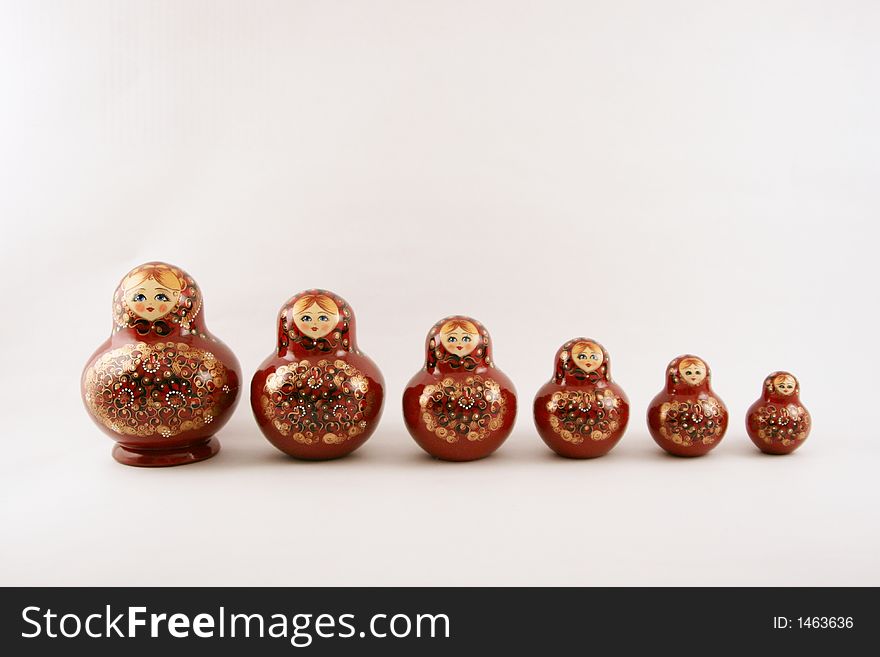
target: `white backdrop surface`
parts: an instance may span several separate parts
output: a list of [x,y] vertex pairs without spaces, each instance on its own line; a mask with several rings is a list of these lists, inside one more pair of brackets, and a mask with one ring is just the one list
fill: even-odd
[[[0,245],[2,457],[0,461],[0,584],[224,585],[455,584],[880,584],[877,345],[880,3],[865,1],[607,2],[30,2],[0,2]],[[198,465],[160,470],[127,468],[110,459],[110,442],[87,418],[77,390],[81,367],[110,330],[110,300],[117,281],[130,267],[154,258],[181,265],[202,285],[209,328],[238,354],[246,381],[274,345],[274,318],[283,300],[305,287],[327,287],[346,297],[357,313],[359,343],[385,373],[387,401],[381,427],[363,448],[345,460],[315,464],[288,460],[260,436],[245,398],[221,434],[221,455]],[[401,389],[422,363],[424,335],[436,319],[458,311],[482,319],[494,337],[496,363],[517,383],[521,411],[512,438],[489,460],[446,464],[426,457],[405,432],[400,410]],[[579,463],[554,457],[533,431],[530,406],[535,391],[551,375],[554,350],[576,334],[595,337],[611,351],[614,376],[630,396],[633,417],[626,437],[608,457]],[[713,369],[713,386],[731,410],[731,428],[721,445],[704,459],[666,457],[648,436],[643,416],[671,358],[686,351],[702,355]],[[788,368],[798,376],[815,425],[807,444],[791,457],[763,457],[745,436],[744,417],[767,372]]]

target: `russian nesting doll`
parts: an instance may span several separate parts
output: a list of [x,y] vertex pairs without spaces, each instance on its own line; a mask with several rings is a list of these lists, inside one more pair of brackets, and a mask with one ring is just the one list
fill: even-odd
[[355,317],[350,305],[339,296],[326,290],[314,289],[299,293],[286,302],[279,312],[277,323],[277,350],[260,365],[251,382],[251,404],[256,421],[266,438],[281,451],[298,459],[321,460],[341,457],[360,447],[375,431],[382,413],[384,394],[384,380],[376,364],[357,348]]
[[233,352],[207,330],[200,289],[192,278],[181,269],[161,262],[151,262],[135,268],[124,277],[116,289],[113,302],[113,328],[110,336],[88,361],[83,372],[81,388],[86,408],[99,427],[117,441],[112,455],[120,463],[137,466],[172,466],[204,460],[218,453],[220,446],[214,435],[229,419],[237,401],[241,369]]
[[728,422],[728,410],[711,388],[711,373],[705,361],[693,355],[684,355],[673,360],[667,367],[667,381],[665,389],[656,395],[650,405],[647,416],[650,433],[656,442],[669,453],[679,456],[703,456],[717,445],[725,434]]
[[429,332],[426,342],[426,360],[424,368],[413,376],[404,392],[403,405],[404,420],[411,435],[424,450],[437,458],[453,461],[470,461],[488,456],[502,444],[512,430],[516,414],[516,393],[512,382],[494,364],[491,357],[491,341],[488,331],[476,320],[463,316],[452,316],[437,322]]
[[629,404],[625,393],[611,378],[609,355],[603,346],[591,339],[577,338],[567,342],[557,351],[554,377],[539,389],[534,402],[534,420],[539,434],[546,444],[559,455],[571,458],[590,458],[605,455],[616,445],[625,432],[629,417]]
[[799,400],[799,385],[797,380],[791,373],[781,371],[772,373],[764,380],[762,396],[752,404],[747,413],[746,424],[748,434],[756,446],[762,451],[769,454],[789,454],[798,448],[805,440],[809,434],[811,426],[811,416]]

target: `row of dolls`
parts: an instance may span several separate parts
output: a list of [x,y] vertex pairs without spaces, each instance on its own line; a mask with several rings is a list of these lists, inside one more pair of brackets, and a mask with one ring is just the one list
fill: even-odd
[[[220,449],[215,434],[230,417],[238,397],[241,375],[236,356],[206,328],[200,288],[186,272],[167,263],[153,262],[137,267],[125,276],[114,293],[112,333],[89,360],[82,375],[82,393],[86,408],[97,425],[117,441],[113,454],[120,463],[142,466],[177,465],[207,459]],[[278,316],[277,348],[261,365],[251,380],[251,405],[260,430],[275,447],[294,457],[313,460],[337,458],[358,449],[375,431],[383,408],[384,382],[378,367],[357,347],[353,309],[343,298],[329,291],[314,289],[297,294],[284,304]],[[414,440],[431,455],[445,460],[466,461],[488,456],[502,444],[513,428],[518,402],[513,385],[493,361],[490,333],[474,318],[453,315],[436,323],[427,334],[425,366],[409,381],[402,398],[405,423]],[[565,457],[590,458],[608,453],[623,436],[631,413],[626,395],[612,379],[609,354],[597,341],[576,337],[557,351],[553,378],[538,391],[534,401],[534,421],[540,435],[550,448]],[[711,387],[710,370],[703,359],[688,354],[673,360],[666,370],[667,385],[653,400],[646,416],[651,435],[662,448],[677,456],[701,456],[716,447],[728,426],[728,411]],[[775,372],[765,379],[761,397],[747,410],[747,434],[762,451],[772,454],[789,454],[802,444],[810,431],[810,416],[799,400],[798,381],[788,372]]]

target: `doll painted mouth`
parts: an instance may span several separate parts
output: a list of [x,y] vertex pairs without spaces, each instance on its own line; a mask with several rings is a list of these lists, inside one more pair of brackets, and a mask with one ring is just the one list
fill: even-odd
[[313,327],[310,329],[314,332],[317,332],[318,331],[318,327]]
[[154,307],[148,307],[145,309],[149,312],[153,312],[155,310]]
[[463,347],[461,346],[457,346],[456,349],[460,351],[460,349],[461,351]]

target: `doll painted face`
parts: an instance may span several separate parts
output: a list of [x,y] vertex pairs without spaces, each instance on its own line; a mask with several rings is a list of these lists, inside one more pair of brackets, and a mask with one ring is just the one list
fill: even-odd
[[683,380],[687,383],[693,386],[699,385],[706,378],[707,370],[705,363],[699,359],[695,358],[685,358],[679,364],[679,372]]
[[575,365],[583,371],[588,373],[597,370],[602,364],[604,360],[604,356],[600,347],[594,343],[587,341],[583,341],[575,344],[572,348],[572,358]]
[[776,392],[782,395],[792,395],[795,391],[797,384],[793,376],[786,374],[780,374],[773,378],[773,386]]
[[137,271],[123,280],[124,294],[124,300],[127,308],[138,317],[151,321],[159,320],[173,310],[179,301],[183,284],[177,276],[168,268],[156,267]]
[[440,332],[440,339],[443,346],[448,353],[461,357],[466,356],[473,352],[480,342],[479,332],[474,324],[465,320],[452,320],[443,325]]
[[308,295],[299,299],[295,304],[293,310],[293,322],[303,335],[315,339],[324,337],[333,331],[340,319],[338,305],[328,295]]

